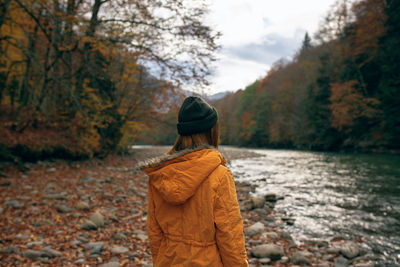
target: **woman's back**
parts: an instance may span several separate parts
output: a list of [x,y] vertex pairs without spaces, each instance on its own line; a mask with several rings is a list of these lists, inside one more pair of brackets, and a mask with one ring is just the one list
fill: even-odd
[[237,201],[233,178],[229,170],[225,166],[225,161],[219,152],[213,149],[198,148],[194,150],[184,150],[169,156],[158,162],[154,162],[144,169],[149,176],[149,195],[148,230],[154,262],[154,266],[247,266],[246,255],[244,244],[243,228]]

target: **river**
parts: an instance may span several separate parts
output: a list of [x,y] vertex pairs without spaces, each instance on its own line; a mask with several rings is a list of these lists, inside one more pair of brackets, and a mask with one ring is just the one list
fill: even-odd
[[400,156],[394,155],[350,154],[328,153],[279,150],[258,149],[253,151],[263,156],[259,157],[231,160],[231,167],[237,181],[245,181],[257,185],[255,194],[261,195],[267,192],[273,192],[285,198],[277,202],[276,209],[280,212],[296,219],[295,224],[286,228],[299,242],[304,239],[317,238],[329,239],[338,235],[355,240],[362,240],[364,247],[379,256],[379,263],[386,266],[398,266],[400,262]]

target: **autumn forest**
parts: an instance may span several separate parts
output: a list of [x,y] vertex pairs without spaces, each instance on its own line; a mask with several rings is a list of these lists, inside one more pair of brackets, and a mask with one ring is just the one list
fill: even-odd
[[[138,143],[157,144],[172,144],[176,135],[175,124],[177,110],[185,94],[182,89],[188,85],[196,85],[200,90],[208,85],[220,33],[203,23],[207,8],[200,0],[196,6],[185,5],[185,1],[77,0],[60,1],[30,0],[2,0],[0,9],[0,160],[12,161],[31,160],[49,157],[80,158],[106,155],[111,152],[123,151],[130,145]],[[218,109],[221,120],[221,144],[260,147],[267,147],[338,151],[398,151],[400,147],[400,33],[400,0],[359,0],[350,5],[347,1],[337,1],[328,13],[316,33],[307,33],[301,46],[291,60],[280,60],[273,65],[265,77],[236,92],[229,94],[213,103]]]

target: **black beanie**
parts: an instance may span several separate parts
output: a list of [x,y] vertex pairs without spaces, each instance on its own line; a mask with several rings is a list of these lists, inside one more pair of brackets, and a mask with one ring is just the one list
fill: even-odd
[[179,111],[177,128],[179,135],[189,135],[197,133],[205,132],[213,127],[216,123],[218,119],[218,115],[216,109],[210,105],[202,99],[198,97],[190,96],[185,99]]

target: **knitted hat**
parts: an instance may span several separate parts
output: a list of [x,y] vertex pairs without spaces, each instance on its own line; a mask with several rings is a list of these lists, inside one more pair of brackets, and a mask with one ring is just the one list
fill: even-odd
[[190,96],[185,99],[179,111],[177,128],[180,135],[189,135],[197,133],[205,132],[213,127],[216,123],[218,119],[218,115],[216,109],[210,105],[201,98],[193,96]]

